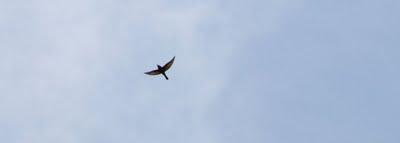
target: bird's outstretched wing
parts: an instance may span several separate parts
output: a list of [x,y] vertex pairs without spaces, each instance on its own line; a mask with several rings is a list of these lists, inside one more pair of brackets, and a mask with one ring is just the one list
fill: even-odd
[[145,74],[150,75],[157,75],[162,73],[158,70],[152,70],[154,71],[145,72]]
[[171,67],[174,62],[175,59],[175,55],[170,61],[163,66],[163,67],[165,70],[165,71],[169,69]]

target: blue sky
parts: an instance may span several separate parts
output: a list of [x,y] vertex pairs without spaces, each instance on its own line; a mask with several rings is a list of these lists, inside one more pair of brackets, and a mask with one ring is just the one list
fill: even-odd
[[[400,130],[399,89],[400,74],[399,24],[400,2],[393,0],[369,1],[355,0],[349,1],[285,0],[213,1],[209,0],[195,1],[169,1],[155,0],[143,1],[71,0],[67,1],[53,0],[0,0],[0,142],[15,143],[160,143],[241,143],[245,142],[262,143],[398,143]],[[167,81],[160,77],[151,77],[142,74],[169,60],[176,55],[176,62],[168,73],[171,80]]]

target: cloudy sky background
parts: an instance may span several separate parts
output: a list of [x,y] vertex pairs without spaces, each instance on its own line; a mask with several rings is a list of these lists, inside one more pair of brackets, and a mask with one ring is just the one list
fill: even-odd
[[[208,0],[188,1],[174,0],[170,1],[154,0],[142,1],[108,0],[0,0],[0,142],[9,143],[171,143],[294,143],[396,143],[400,142],[400,104],[400,81],[400,44],[399,39],[400,27],[400,2],[395,0],[334,0],[275,0],[223,1]],[[142,74],[169,60],[176,55],[176,62],[168,73],[171,80],[167,81],[160,77],[150,77]]]

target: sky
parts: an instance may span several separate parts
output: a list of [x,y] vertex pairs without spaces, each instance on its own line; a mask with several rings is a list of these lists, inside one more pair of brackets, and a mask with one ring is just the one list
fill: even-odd
[[[398,39],[400,32],[400,0],[251,0],[245,1],[229,0],[149,0],[145,1],[133,0],[0,0],[0,142],[9,143],[176,143],[331,143],[400,143],[400,103],[400,74],[400,43]],[[152,77],[142,74],[169,60],[176,55],[175,63],[167,73],[171,80],[166,80],[161,76]]]

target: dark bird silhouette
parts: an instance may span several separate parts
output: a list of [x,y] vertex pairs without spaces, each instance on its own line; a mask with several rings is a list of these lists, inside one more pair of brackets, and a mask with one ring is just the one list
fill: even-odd
[[175,55],[170,61],[163,66],[162,67],[159,65],[157,65],[157,69],[152,71],[146,72],[145,73],[145,74],[150,75],[157,75],[162,74],[166,79],[167,80],[169,79],[166,74],[165,72],[171,67],[174,62],[175,58]]

